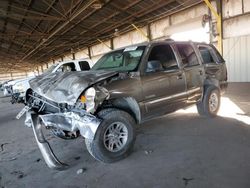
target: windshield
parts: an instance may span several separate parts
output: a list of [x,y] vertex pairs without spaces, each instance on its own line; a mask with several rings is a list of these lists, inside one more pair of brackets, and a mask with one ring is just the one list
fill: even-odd
[[54,64],[46,70],[45,69],[44,73],[52,73],[52,72],[56,67],[58,64]]
[[132,46],[134,47],[129,47],[109,53],[105,55],[99,60],[97,62],[92,68],[92,70],[103,70],[122,71],[132,71],[136,69],[140,61],[144,51],[145,47],[146,46]]

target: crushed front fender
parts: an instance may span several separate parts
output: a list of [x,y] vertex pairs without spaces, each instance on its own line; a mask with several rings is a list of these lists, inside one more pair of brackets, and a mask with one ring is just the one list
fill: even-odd
[[101,120],[92,115],[87,113],[87,112],[67,112],[63,113],[58,113],[43,115],[39,115],[44,125],[48,128],[55,128],[67,131],[74,132],[79,130],[81,135],[86,138],[89,139],[93,140],[98,127],[101,122]]

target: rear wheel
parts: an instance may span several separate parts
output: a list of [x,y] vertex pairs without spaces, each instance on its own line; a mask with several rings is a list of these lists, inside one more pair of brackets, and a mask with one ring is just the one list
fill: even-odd
[[86,146],[89,152],[93,157],[99,161],[107,163],[115,162],[124,158],[130,154],[132,150],[135,140],[135,121],[133,117],[126,112],[120,110],[112,109],[113,110],[107,109],[109,111],[101,111],[99,116],[102,120],[102,122],[98,128],[95,136],[94,140],[85,139]]
[[198,103],[197,104],[197,109],[199,114],[203,116],[211,117],[215,117],[217,115],[220,105],[220,93],[219,89],[214,86],[209,86],[205,91],[205,93],[202,101]]

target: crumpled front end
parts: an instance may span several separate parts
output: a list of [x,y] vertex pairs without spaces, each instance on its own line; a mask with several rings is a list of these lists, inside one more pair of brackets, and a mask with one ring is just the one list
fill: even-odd
[[38,146],[41,152],[48,167],[59,170],[65,169],[66,165],[58,160],[51,147],[49,143],[46,139],[43,133],[43,126],[48,130],[56,130],[73,133],[78,133],[85,138],[90,140],[94,139],[97,130],[101,122],[102,121],[95,116],[83,109],[78,109],[74,106],[69,106],[65,104],[59,104],[49,100],[41,96],[34,92],[29,93],[28,107],[29,111],[26,112],[26,118],[25,123],[28,127],[32,127]]
[[[38,77],[30,81],[31,89],[27,90],[25,100],[29,110],[26,114],[25,124],[30,127],[32,127],[39,148],[48,166],[55,169],[64,169],[65,165],[58,160],[54,154],[49,144],[43,134],[42,127],[44,127],[60,138],[67,139],[75,138],[80,135],[89,140],[93,140],[100,124],[101,120],[94,115],[99,106],[104,101],[110,97],[109,92],[102,85],[116,76],[117,72],[111,72],[101,71],[97,72],[91,71],[86,72],[57,74],[53,74],[43,77]],[[18,116],[22,115],[24,113],[21,111]]]
[[54,153],[49,143],[46,139],[44,135],[42,130],[44,125],[47,128],[54,128],[72,132],[79,131],[82,136],[88,139],[94,139],[95,134],[97,129],[101,122],[98,118],[85,112],[72,112],[60,113],[40,115],[32,111],[28,111],[26,115],[25,123],[28,127],[32,126],[36,141],[44,159],[49,168],[60,170],[64,170],[68,165],[60,162]]
[[68,112],[64,113],[57,113],[53,114],[39,115],[39,119],[40,117],[42,121],[46,128],[54,128],[72,132],[80,131],[80,133],[84,138],[91,139],[91,141],[94,137],[97,129],[101,121],[94,116],[85,112]]

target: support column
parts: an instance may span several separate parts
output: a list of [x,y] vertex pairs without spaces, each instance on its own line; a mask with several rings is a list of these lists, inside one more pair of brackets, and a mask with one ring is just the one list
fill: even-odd
[[88,47],[88,53],[89,59],[92,59],[91,54],[91,49],[92,48]]
[[[223,46],[222,41],[222,16],[221,11],[218,10],[218,11],[215,9],[209,0],[204,0],[204,1],[211,11],[211,12],[216,18],[217,22],[218,38],[218,49],[220,52],[221,54],[223,50],[222,49],[222,44]],[[218,6],[219,3],[220,7],[222,7],[221,0],[216,1]],[[217,2],[220,1],[220,3]]]
[[152,34],[150,24],[147,24],[146,29],[147,27],[147,37],[149,41],[152,41]]

